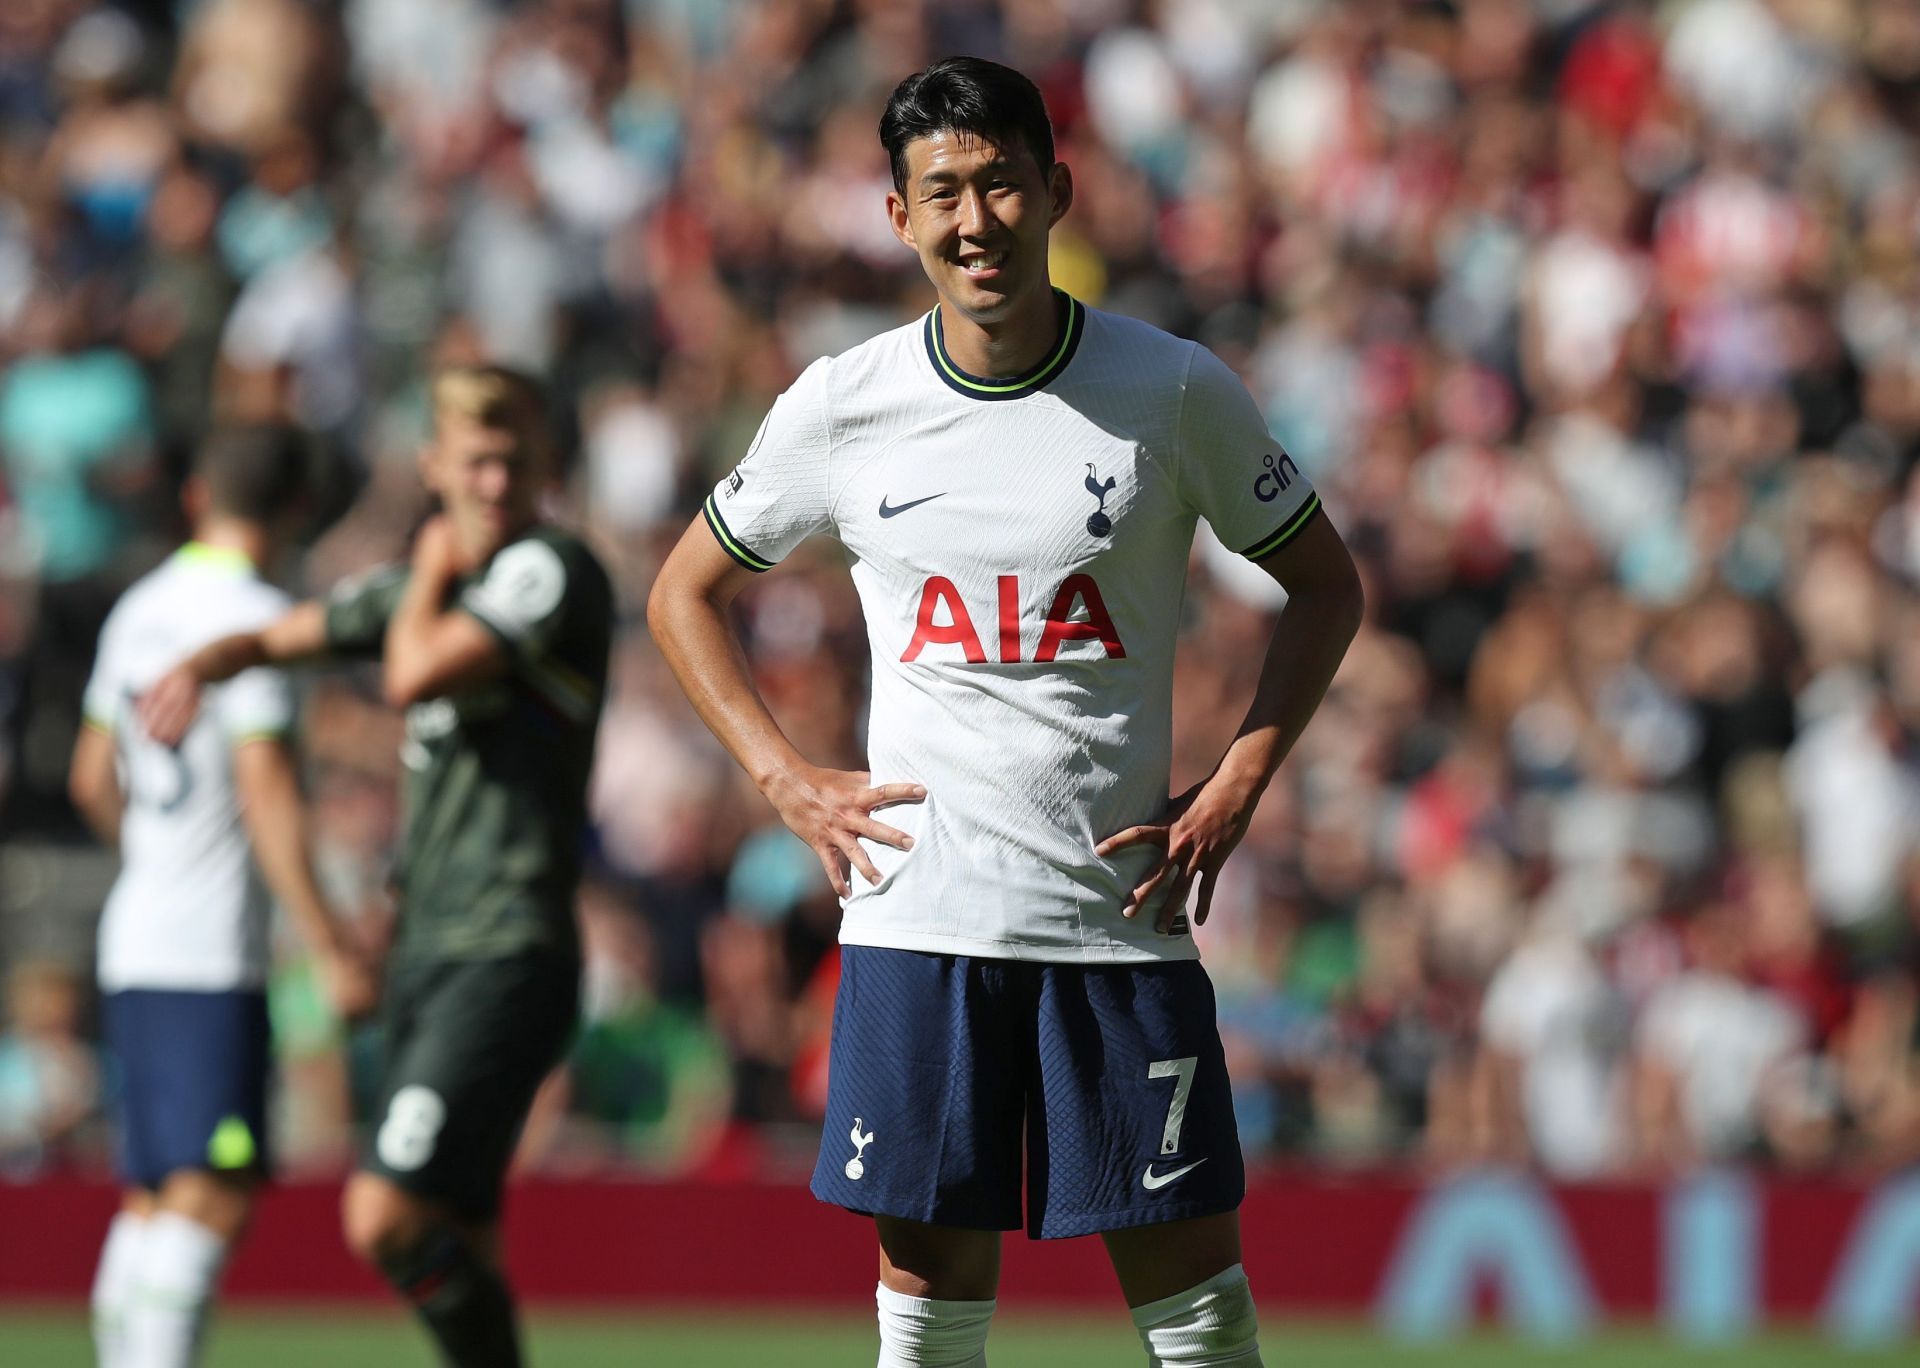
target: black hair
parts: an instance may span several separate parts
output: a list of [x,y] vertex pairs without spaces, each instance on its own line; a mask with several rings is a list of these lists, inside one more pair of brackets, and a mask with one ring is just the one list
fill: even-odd
[[264,525],[298,509],[308,493],[309,455],[297,430],[284,425],[259,423],[233,425],[215,430],[199,448],[193,472],[204,482],[212,511]]
[[1030,151],[1044,174],[1055,164],[1052,124],[1039,90],[1023,73],[979,57],[947,57],[906,78],[893,90],[879,125],[879,137],[889,156],[894,187],[904,193],[907,171],[906,148],[913,140],[946,131],[970,135],[1005,148],[1019,141]]

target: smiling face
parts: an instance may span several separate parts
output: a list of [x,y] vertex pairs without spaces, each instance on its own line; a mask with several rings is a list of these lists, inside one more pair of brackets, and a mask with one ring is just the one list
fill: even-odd
[[468,564],[477,567],[535,522],[544,471],[536,446],[513,428],[493,426],[466,417],[444,416],[422,463],[426,485],[440,495]]
[[905,151],[906,175],[901,188],[888,194],[888,213],[897,237],[915,251],[944,303],[977,323],[992,324],[1048,290],[1047,245],[1049,231],[1071,205],[1071,176],[1063,162],[1042,168],[1022,141],[1002,146],[963,131],[941,130],[909,142]]
[[468,567],[476,568],[538,520],[539,499],[548,478],[545,409],[537,384],[518,372],[495,366],[451,367],[437,374],[433,383],[434,436],[421,453],[421,473],[428,488],[440,496]]

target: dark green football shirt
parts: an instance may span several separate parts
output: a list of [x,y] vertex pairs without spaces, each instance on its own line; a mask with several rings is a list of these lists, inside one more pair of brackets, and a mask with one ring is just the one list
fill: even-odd
[[[465,692],[415,704],[406,713],[403,839],[398,877],[402,909],[392,953],[408,959],[474,959],[501,956],[540,944],[578,953],[573,908],[587,818],[586,793],[606,680],[613,615],[613,590],[604,569],[583,542],[557,527],[539,526],[499,551],[480,573],[457,583],[454,602],[499,636],[513,663],[501,677]],[[394,565],[337,589],[327,606],[329,652],[342,657],[376,657],[407,580],[407,567]]]

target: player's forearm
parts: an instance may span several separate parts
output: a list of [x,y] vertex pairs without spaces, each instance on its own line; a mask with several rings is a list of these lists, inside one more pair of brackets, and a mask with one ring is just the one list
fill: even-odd
[[189,657],[186,663],[192,675],[202,683],[221,683],[247,670],[261,666],[289,664],[325,654],[325,609],[318,601],[299,604],[275,622],[258,631],[227,636],[206,645]]
[[201,683],[216,683],[226,681],[247,670],[266,664],[268,659],[263,631],[237,634],[215,640],[192,654],[185,663],[189,672]]
[[663,655],[700,718],[764,793],[806,761],[782,732],[754,685],[744,649],[727,615],[725,604],[696,593],[677,593],[661,584],[649,598],[648,624]]
[[290,765],[261,765],[247,778],[243,811],[258,867],[270,890],[288,915],[303,943],[315,954],[339,953],[346,944],[345,932],[320,891],[309,848],[305,806]]
[[119,784],[112,736],[89,723],[81,729],[70,766],[68,788],[70,800],[90,829],[103,844],[117,849],[124,806],[124,796]]
[[102,801],[76,802],[75,805],[87,827],[101,844],[111,849],[118,850],[123,807],[117,800],[110,802]]
[[111,848],[118,849],[124,804],[116,783],[109,788],[70,788],[70,798],[88,828],[101,843]]
[[1250,707],[1218,770],[1219,776],[1243,792],[1249,801],[1258,799],[1318,708],[1361,623],[1364,603],[1358,576],[1342,576],[1293,591],[1277,622]]
[[445,685],[440,664],[450,655],[437,641],[452,615],[446,602],[453,583],[449,576],[417,573],[412,574],[387,625],[382,652],[382,686],[388,703],[401,708],[441,692]]

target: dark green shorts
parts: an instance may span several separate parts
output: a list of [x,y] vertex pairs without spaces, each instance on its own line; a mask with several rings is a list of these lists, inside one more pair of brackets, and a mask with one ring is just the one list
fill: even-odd
[[444,1204],[464,1219],[490,1221],[499,1214],[504,1176],[537,1089],[566,1051],[578,1011],[580,965],[576,957],[543,949],[495,959],[426,961],[395,966],[384,989],[382,1070],[377,1106],[360,1165],[418,1196]]

